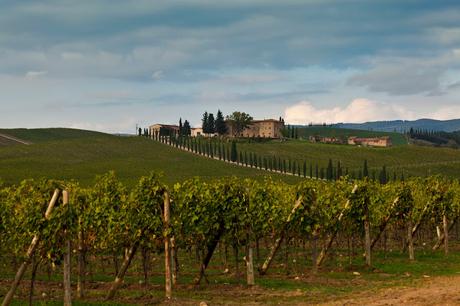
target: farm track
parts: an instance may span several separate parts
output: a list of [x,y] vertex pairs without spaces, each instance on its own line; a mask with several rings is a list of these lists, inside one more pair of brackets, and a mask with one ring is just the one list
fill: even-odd
[[381,305],[460,305],[460,276],[439,277],[426,278],[412,286],[384,289],[374,292],[362,292],[358,296],[332,302],[328,302],[320,305],[370,305],[374,306]]
[[0,141],[4,140],[9,141],[10,141],[26,145],[30,145],[31,143],[20,139],[15,137],[0,133]]

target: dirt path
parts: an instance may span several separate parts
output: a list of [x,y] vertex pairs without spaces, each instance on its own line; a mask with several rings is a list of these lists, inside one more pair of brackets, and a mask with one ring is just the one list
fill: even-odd
[[460,305],[460,276],[452,276],[448,277],[436,277],[425,279],[412,287],[383,289],[373,293],[364,293],[354,298],[350,298],[338,301],[325,303],[324,305]]
[[0,138],[2,138],[15,142],[20,143],[26,145],[30,145],[31,143],[17,138],[15,137],[4,134],[1,134],[0,132]]

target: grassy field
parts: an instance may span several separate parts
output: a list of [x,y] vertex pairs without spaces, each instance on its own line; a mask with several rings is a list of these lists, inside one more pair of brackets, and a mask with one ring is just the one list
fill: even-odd
[[370,170],[374,170],[379,171],[385,164],[390,172],[396,171],[399,177],[402,171],[406,175],[419,176],[423,176],[431,174],[443,174],[448,176],[460,178],[460,150],[445,148],[424,147],[412,145],[398,146],[387,148],[355,147],[357,146],[327,144],[311,143],[305,140],[290,140],[282,142],[278,140],[263,142],[242,142],[238,143],[238,149],[244,151],[256,153],[259,156],[265,156],[270,157],[275,156],[287,159],[296,160],[302,163],[305,159],[309,165],[311,163],[315,164],[318,163],[320,167],[327,167],[328,160],[332,159],[335,165],[339,160],[343,167],[348,167],[350,171],[361,169],[363,165],[364,160],[367,159]]
[[404,134],[393,132],[387,132],[369,131],[363,130],[347,129],[337,128],[326,126],[311,126],[307,127],[298,128],[298,135],[299,137],[307,139],[311,136],[333,137],[342,138],[346,139],[351,136],[362,137],[376,137],[389,136],[394,146],[407,145],[407,140]]
[[[420,249],[416,254],[417,261],[409,262],[407,255],[398,251],[385,252],[379,251],[374,252],[374,266],[372,270],[365,266],[363,258],[357,254],[350,266],[345,250],[336,249],[334,254],[316,274],[311,271],[309,254],[300,249],[289,254],[289,273],[286,273],[286,262],[282,251],[275,257],[275,261],[266,276],[256,276],[256,287],[246,287],[243,253],[239,258],[239,275],[235,274],[234,257],[230,255],[228,265],[223,262],[224,255],[218,249],[207,270],[208,283],[204,282],[199,286],[191,285],[199,270],[199,264],[193,252],[181,250],[179,262],[181,268],[178,275],[178,283],[174,288],[172,301],[164,301],[164,259],[163,254],[152,253],[148,263],[149,268],[147,286],[143,282],[144,278],[141,256],[135,256],[123,284],[114,301],[104,302],[104,298],[114,278],[115,267],[111,255],[88,258],[88,273],[86,277],[86,297],[80,301],[74,297],[75,305],[144,305],[148,304],[175,305],[197,305],[204,300],[210,305],[307,305],[320,303],[331,304],[338,301],[363,296],[371,296],[386,288],[415,287],[422,285],[428,278],[451,276],[457,277],[460,270],[460,254],[457,247],[447,257],[440,251],[435,252]],[[62,305],[62,267],[58,266],[50,271],[46,264],[42,263],[38,270],[35,287],[34,302],[43,305]],[[10,258],[2,257],[0,268],[0,297],[6,293],[14,276]],[[30,268],[17,292],[13,305],[22,305],[27,302],[30,279]],[[260,263],[268,253],[263,248],[260,259],[255,262]]]
[[[123,137],[94,132],[69,129],[39,129],[29,130],[20,129],[16,130],[0,130],[0,133],[11,135],[21,139],[33,142],[33,145],[13,145],[5,147],[0,147],[0,180],[7,184],[17,183],[25,178],[34,178],[75,179],[84,185],[92,183],[96,175],[115,170],[120,179],[129,185],[137,181],[139,177],[153,171],[164,173],[166,182],[172,183],[184,180],[195,176],[199,176],[205,179],[226,176],[253,177],[259,177],[271,175],[263,171],[240,167],[188,153],[151,140],[140,137]],[[271,174],[288,182],[296,182],[298,178]]]
[[[0,133],[9,135],[34,143],[28,146],[9,142],[0,147],[0,180],[8,184],[16,183],[23,179],[44,177],[60,179],[75,179],[84,184],[90,184],[97,175],[114,169],[124,183],[132,184],[141,176],[153,171],[164,172],[166,182],[172,183],[196,176],[204,177],[204,179],[223,176],[260,177],[270,174],[268,172],[235,166],[188,153],[151,140],[139,137],[122,137],[95,132],[70,129],[16,129],[8,130],[2,129]],[[391,176],[395,171],[399,177],[403,171],[406,176],[423,176],[433,174],[440,174],[460,178],[460,150],[445,148],[424,147],[411,145],[402,145],[389,148],[371,148],[340,145],[311,143],[305,140],[293,140],[283,141],[273,140],[264,142],[238,142],[238,150],[255,153],[259,156],[277,157],[315,164],[325,168],[330,157],[335,162],[340,161],[343,167],[356,172],[362,167],[363,161],[367,159],[370,171],[378,172],[385,164]],[[299,178],[271,174],[288,182],[296,182]]]

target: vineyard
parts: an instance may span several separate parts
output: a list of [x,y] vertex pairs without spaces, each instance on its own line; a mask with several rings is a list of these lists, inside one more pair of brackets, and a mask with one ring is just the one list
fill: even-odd
[[[142,177],[133,188],[126,188],[112,172],[97,178],[93,186],[82,187],[74,181],[26,180],[15,186],[7,186],[0,189],[0,229],[2,273],[12,277],[2,283],[3,305],[8,305],[15,299],[32,301],[62,298],[68,306],[73,298],[80,301],[112,301],[130,278],[129,269],[136,265],[140,285],[147,286],[154,275],[159,285],[152,287],[168,299],[174,299],[176,287],[183,293],[197,286],[209,286],[220,277],[216,272],[216,264],[223,274],[244,275],[246,286],[253,287],[274,273],[288,273],[322,274],[324,269],[351,267],[359,262],[371,272],[379,262],[381,255],[397,251],[404,256],[403,263],[408,266],[417,260],[417,255],[438,254],[437,249],[442,249],[446,260],[441,257],[437,260],[447,263],[449,249],[457,245],[459,237],[458,218],[460,214],[460,183],[440,177],[417,178],[383,185],[367,178],[360,180],[341,179],[336,181],[304,180],[294,186],[268,178],[263,181],[232,178],[204,182],[196,178],[168,187],[157,173]],[[53,283],[53,279],[63,280],[62,294],[52,293],[38,297],[34,293],[34,283],[39,271],[47,271],[49,282],[41,281],[42,287]],[[104,296],[92,294],[96,267],[105,267],[99,274],[100,280],[107,284]],[[18,291],[26,270],[30,270],[30,285]]]

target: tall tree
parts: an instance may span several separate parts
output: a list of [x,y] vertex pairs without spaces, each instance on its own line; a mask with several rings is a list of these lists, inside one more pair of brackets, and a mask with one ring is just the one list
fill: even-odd
[[362,177],[369,177],[368,166],[367,159],[365,159],[364,162],[362,175],[364,176]]
[[224,120],[224,118],[222,112],[219,110],[218,110],[215,121],[214,126],[215,124],[215,132],[217,132],[221,136],[226,134],[227,132],[227,126]]
[[187,121],[189,120],[185,120],[183,126],[183,135],[188,136],[192,135],[191,134],[191,127],[189,122]]
[[183,131],[182,119],[180,117],[179,124],[179,135],[182,136],[184,134]]
[[330,158],[328,164],[326,171],[326,179],[328,180],[332,180],[333,178],[333,166],[332,161]]
[[208,132],[209,133],[211,134],[215,133],[215,121],[214,116],[211,112],[208,116],[207,128]]
[[249,127],[253,119],[250,115],[243,112],[234,111],[231,115],[227,116],[227,119],[230,123],[232,127],[232,131],[233,135],[238,137],[243,135],[242,134],[243,130]]
[[208,114],[206,111],[203,115],[202,122],[202,127],[203,133],[207,134],[208,132],[209,134],[208,129]]
[[236,144],[236,142],[234,141],[232,141],[231,146],[231,160],[232,162],[236,162],[238,157],[237,149]]

